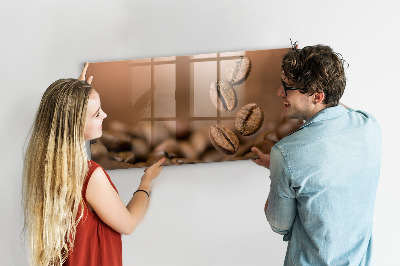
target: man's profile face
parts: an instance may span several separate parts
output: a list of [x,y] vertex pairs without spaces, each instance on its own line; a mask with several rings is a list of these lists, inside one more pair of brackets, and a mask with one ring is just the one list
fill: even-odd
[[[312,109],[313,105],[312,102],[312,98],[308,93],[304,94],[297,90],[286,90],[286,95],[282,84],[277,90],[277,95],[283,98],[284,110],[284,116],[291,119],[301,119],[306,120],[312,116]],[[281,76],[282,82],[286,85],[290,87],[296,87],[296,85],[289,82],[284,74],[282,72]]]

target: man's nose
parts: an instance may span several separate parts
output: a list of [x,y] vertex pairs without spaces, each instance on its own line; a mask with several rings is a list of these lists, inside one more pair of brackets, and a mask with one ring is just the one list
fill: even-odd
[[278,96],[283,97],[285,97],[284,88],[283,90],[283,85],[280,85],[276,92]]

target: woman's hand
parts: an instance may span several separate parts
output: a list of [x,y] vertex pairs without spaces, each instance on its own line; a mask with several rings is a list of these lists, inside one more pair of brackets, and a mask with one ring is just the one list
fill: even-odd
[[252,159],[252,161],[259,165],[269,169],[270,165],[270,156],[269,154],[265,154],[261,152],[258,148],[254,147],[252,147],[251,150],[255,155],[259,157],[258,159]]
[[91,84],[92,80],[93,80],[93,76],[89,76],[86,80],[86,74],[89,64],[90,63],[86,62],[80,76],[79,76],[78,80],[83,81],[87,80],[85,81],[90,84]]
[[150,185],[153,180],[159,175],[163,167],[161,165],[163,164],[165,160],[165,158],[161,158],[161,159],[149,167],[144,170],[145,172],[145,173],[142,178],[142,183],[144,182],[145,184]]

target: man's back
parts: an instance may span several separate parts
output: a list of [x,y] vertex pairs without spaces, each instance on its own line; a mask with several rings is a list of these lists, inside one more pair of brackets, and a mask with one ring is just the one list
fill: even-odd
[[[270,204],[267,210],[267,216],[273,229],[285,235],[284,239],[289,241],[288,250],[285,261],[285,265],[366,265],[370,264],[373,213],[376,189],[378,184],[381,156],[381,137],[379,127],[375,119],[367,114],[338,106],[323,110],[307,121],[301,129],[277,143],[271,153],[271,183]],[[285,213],[285,217],[290,217],[282,224],[276,222],[277,213],[282,206],[282,202],[288,206],[289,214]]]

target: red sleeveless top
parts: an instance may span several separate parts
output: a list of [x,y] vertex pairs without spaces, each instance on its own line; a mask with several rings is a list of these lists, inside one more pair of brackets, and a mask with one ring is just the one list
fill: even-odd
[[[83,216],[77,227],[74,245],[73,249],[70,253],[66,261],[63,265],[84,266],[96,266],[100,265],[105,266],[109,266],[122,265],[122,248],[121,235],[106,224],[99,218],[95,212],[91,212],[89,205],[86,199],[86,192],[88,183],[92,174],[96,168],[101,166],[92,160],[88,161],[89,167],[88,173],[83,185],[82,194],[84,205]],[[118,192],[107,173],[103,169],[112,186]]]

